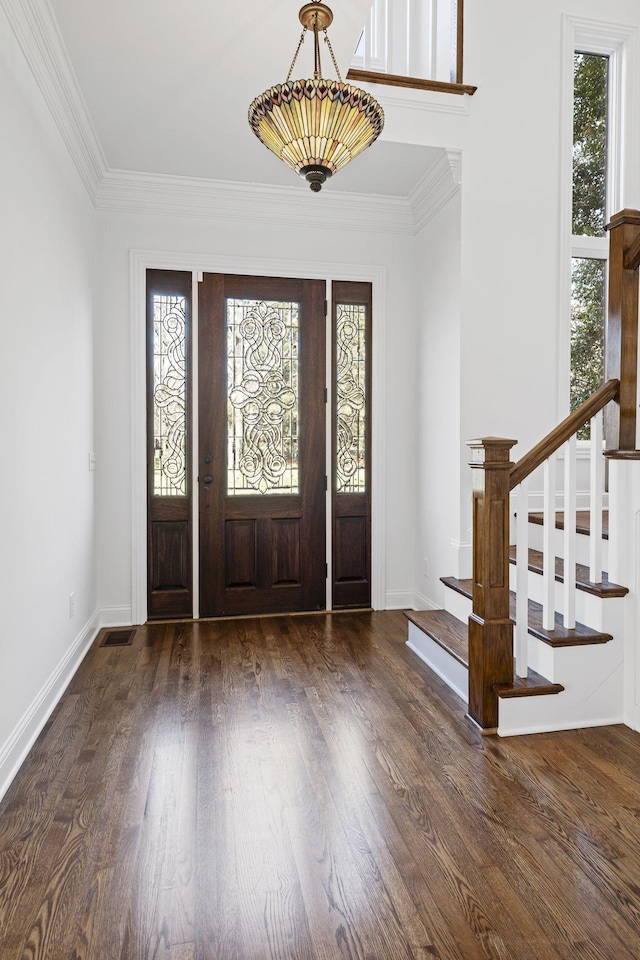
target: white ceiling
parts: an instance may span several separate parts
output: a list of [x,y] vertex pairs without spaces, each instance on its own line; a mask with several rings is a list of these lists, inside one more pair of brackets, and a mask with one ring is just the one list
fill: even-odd
[[[50,0],[63,40],[107,161],[112,169],[230,181],[297,186],[303,191],[309,188],[259,142],[247,124],[247,108],[254,97],[285,78],[302,29],[297,16],[301,0],[274,0],[268,5],[249,0],[242,4],[228,0],[65,0]],[[407,197],[440,154],[440,150],[380,140],[325,186],[327,190]],[[334,5],[335,19],[329,33],[341,70],[345,73],[367,15],[371,0],[342,0]],[[313,50],[308,35],[294,71],[298,78],[312,74]],[[323,54],[323,72],[330,77],[334,75],[328,52]]]

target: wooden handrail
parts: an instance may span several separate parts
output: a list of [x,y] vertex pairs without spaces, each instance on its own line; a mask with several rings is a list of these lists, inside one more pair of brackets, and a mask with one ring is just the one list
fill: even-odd
[[513,466],[510,477],[510,489],[513,489],[540,466],[611,400],[617,397],[619,390],[620,382],[616,379],[610,379],[605,383]]
[[478,90],[476,86],[460,83],[456,83],[411,77],[371,71],[354,68],[350,68],[347,73],[346,79],[360,83],[364,82],[446,93],[458,95],[472,95]]

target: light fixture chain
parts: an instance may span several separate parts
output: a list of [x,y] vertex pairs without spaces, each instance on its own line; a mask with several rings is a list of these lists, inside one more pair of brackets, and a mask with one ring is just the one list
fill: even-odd
[[343,82],[332,47],[328,34],[326,27],[323,32],[324,32],[324,38],[325,42],[328,46],[333,64],[337,76],[340,83]]
[[307,31],[306,25],[303,29],[299,42],[292,61],[289,71],[285,80],[285,84],[289,82],[298,56],[302,45],[305,39],[305,35]]

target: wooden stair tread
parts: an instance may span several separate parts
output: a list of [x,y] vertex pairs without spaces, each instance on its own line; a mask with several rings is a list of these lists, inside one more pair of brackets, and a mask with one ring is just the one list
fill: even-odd
[[498,696],[507,698],[536,696],[541,695],[554,695],[562,692],[565,688],[560,684],[556,683],[552,683],[534,671],[529,668],[527,677],[522,679],[514,676],[513,685],[499,684],[494,685],[494,689]]
[[[590,535],[590,512],[587,510],[578,510],[576,513],[576,532],[580,534]],[[544,524],[543,512],[534,511],[529,513],[529,522],[541,525]],[[603,539],[608,539],[608,525],[609,519],[608,510],[603,510],[602,529],[602,535]],[[556,529],[564,529],[564,515],[563,511],[556,511]]]
[[[589,567],[583,564],[576,563],[576,585],[577,589],[605,598],[618,597],[623,597],[629,592],[627,587],[610,582],[606,572],[602,573],[602,582],[596,583],[589,580]],[[528,569],[536,574],[543,575],[543,553],[530,548]],[[564,566],[562,558],[555,557],[555,580],[564,583]],[[516,548],[513,544],[510,548],[510,562],[515,565],[516,559]]]
[[[559,647],[605,643],[613,639],[611,634],[600,632],[577,622],[575,629],[569,630],[564,627],[561,615],[555,612],[555,627],[553,631],[545,631],[542,626],[542,606],[534,601],[529,599],[528,624],[528,632],[535,636],[552,647]],[[440,580],[448,587],[472,600],[472,579],[459,579],[452,577],[444,577]],[[515,621],[515,593],[510,590],[510,618]]]
[[[468,626],[450,613],[444,610],[430,610],[428,611],[405,611],[405,616],[467,669],[469,664],[468,649]],[[514,676],[512,684],[496,685],[496,691],[500,697],[514,697],[557,694],[564,689],[563,685],[552,683],[529,668],[527,679]]]
[[428,611],[405,611],[406,618],[417,626],[464,666],[468,668],[468,630],[467,625],[445,610],[430,610]]

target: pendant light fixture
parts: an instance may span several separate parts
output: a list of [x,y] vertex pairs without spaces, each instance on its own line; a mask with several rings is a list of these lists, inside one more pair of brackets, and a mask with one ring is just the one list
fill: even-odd
[[[253,100],[249,109],[249,123],[254,133],[267,148],[308,181],[312,191],[319,192],[325,181],[376,140],[384,125],[384,113],[377,101],[367,92],[342,81],[327,31],[333,19],[332,10],[321,1],[304,4],[299,13],[303,31],[285,82],[272,87]],[[314,74],[312,79],[290,80],[291,76],[307,31],[312,31],[314,40]],[[324,79],[322,75],[319,34],[323,32],[337,76],[337,81]]]

